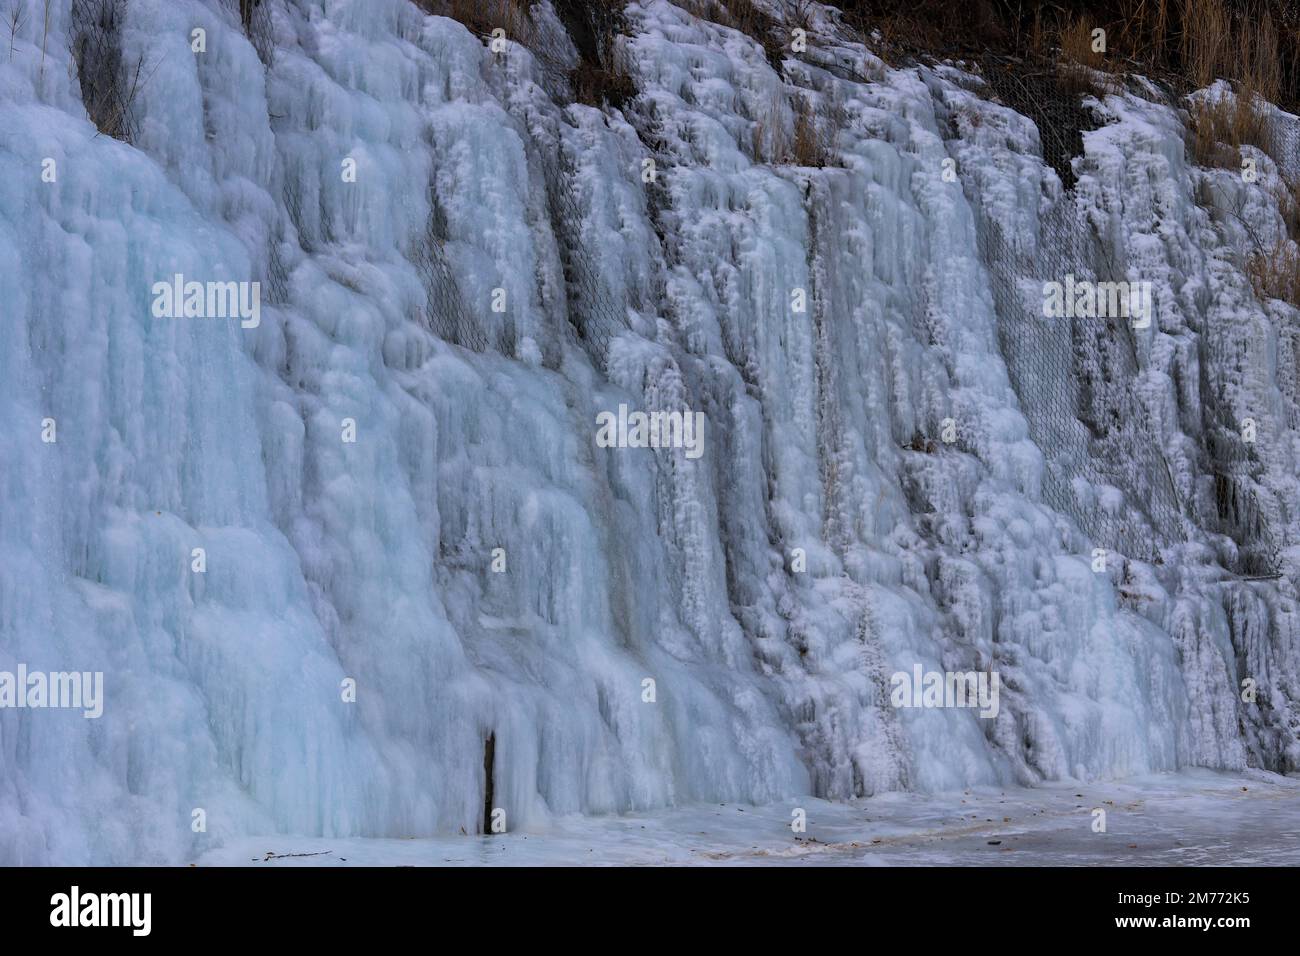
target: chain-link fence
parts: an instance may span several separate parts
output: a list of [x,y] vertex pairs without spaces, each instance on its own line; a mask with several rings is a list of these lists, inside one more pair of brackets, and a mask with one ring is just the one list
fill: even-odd
[[429,189],[430,215],[424,238],[411,256],[424,285],[426,300],[420,315],[421,321],[439,338],[475,352],[484,352],[489,348],[490,342],[485,319],[475,316],[466,302],[446,247],[448,241],[445,218],[435,190],[431,184]]
[[[1053,318],[1042,315],[1047,282],[1104,283],[1126,283],[1075,200],[1073,158],[1082,152],[1082,132],[1095,124],[1076,95],[1062,89],[1054,78],[995,59],[984,63],[984,76],[999,99],[1037,123],[1043,157],[1067,188],[1037,224],[1037,234],[1008,236],[1000,223],[985,214],[977,221],[980,253],[992,281],[1000,346],[1031,434],[1045,455],[1044,499],[1056,509],[1071,516],[1097,545],[1150,561],[1159,559],[1161,548],[1186,538],[1193,516],[1181,499],[1151,417],[1135,388],[1141,372],[1132,318],[1099,315]],[[1239,433],[1226,423],[1207,431],[1207,456],[1214,480],[1219,532],[1233,539],[1240,547],[1234,571],[1244,576],[1273,576],[1278,572],[1278,548],[1270,527],[1272,517],[1254,489],[1252,458]],[[1223,329],[1209,321],[1200,342],[1203,366],[1213,369],[1235,367]],[[1119,490],[1122,501],[1105,488]]]
[[271,7],[272,0],[227,0],[227,4],[238,16],[242,27],[246,36],[265,66],[269,68],[273,65],[275,47],[274,28]]
[[1054,509],[1071,516],[1096,545],[1149,561],[1158,560],[1161,548],[1185,537],[1184,510],[1155,432],[1133,388],[1140,370],[1130,318],[1123,315],[1058,317],[1043,315],[1047,284],[1117,282],[1094,230],[1080,213],[1074,193],[1073,157],[1082,152],[1082,131],[1094,124],[1075,96],[1064,93],[1052,78],[993,61],[985,63],[984,76],[1000,99],[1037,122],[1043,157],[1068,187],[1036,224],[1037,232],[1008,236],[1000,222],[984,214],[977,223],[980,253],[992,283],[1000,347],[1032,437],[1045,456],[1043,496]]
[[[1041,221],[1037,240],[1006,236],[998,222],[987,218],[979,225],[980,253],[990,273],[997,317],[999,344],[1031,435],[1045,456],[1043,496],[1052,507],[1072,517],[1096,544],[1146,561],[1156,560],[1160,548],[1183,536],[1182,509],[1157,440],[1125,380],[1131,383],[1137,366],[1126,318],[1043,317],[1044,282],[1062,282],[1071,275],[1077,283],[1099,281],[1089,261],[1086,225],[1080,219],[1072,194],[1064,195]],[[1115,421],[1086,424],[1080,415],[1103,398],[1088,384],[1095,380],[1107,385],[1105,400],[1123,403],[1123,413],[1114,415]],[[1123,492],[1122,503],[1105,494],[1106,486]],[[1127,458],[1120,462],[1105,453],[1119,454],[1121,447]],[[1127,342],[1127,348],[1104,348],[1117,342]]]
[[1237,421],[1225,397],[1228,390],[1222,379],[1224,369],[1243,369],[1261,364],[1260,358],[1250,358],[1251,341],[1223,324],[1208,323],[1201,335],[1211,362],[1208,373],[1209,387],[1205,389],[1205,445],[1213,479],[1213,502],[1218,523],[1217,530],[1234,541],[1238,549],[1236,570],[1246,577],[1276,577],[1280,572],[1280,548],[1272,529],[1281,526],[1282,518],[1270,496],[1258,494],[1256,487],[1264,466],[1254,447],[1243,435],[1243,422]]
[[135,99],[147,76],[142,57],[128,63],[123,55],[121,34],[126,16],[126,0],[73,0],[69,14],[69,34],[71,50],[83,101],[89,117],[100,132],[131,144],[138,134]]
[[599,274],[585,234],[583,214],[573,191],[576,180],[561,151],[544,159],[543,164],[551,226],[558,244],[565,282],[568,316],[577,341],[587,352],[598,369],[605,370],[611,340],[626,328],[626,318],[613,295]]

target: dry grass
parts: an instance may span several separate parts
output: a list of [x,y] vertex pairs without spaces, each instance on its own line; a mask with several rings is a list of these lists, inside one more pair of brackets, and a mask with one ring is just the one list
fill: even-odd
[[774,94],[769,108],[756,117],[752,134],[752,150],[754,161],[758,163],[780,164],[784,161],[789,152],[788,138],[784,125],[781,121],[782,105],[780,98]]
[[617,47],[615,34],[608,30],[599,42],[600,53],[595,63],[583,63],[573,73],[571,79],[576,101],[596,107],[608,106],[621,109],[637,92],[633,78],[627,70]]
[[99,132],[128,143],[133,141],[137,130],[135,99],[156,68],[146,70],[142,56],[131,63],[123,60],[121,31],[125,18],[126,0],[75,0],[71,9],[69,34],[73,63],[87,113]]
[[729,25],[758,39],[776,27],[776,21],[763,10],[755,6],[752,0],[722,0],[717,5],[722,16],[730,21]]
[[1045,58],[1047,54],[1047,32],[1043,21],[1041,8],[1034,11],[1033,20],[1028,32],[1027,46],[1030,54],[1039,58]]
[[1060,33],[1060,51],[1063,58],[1072,63],[1098,70],[1104,68],[1105,60],[1104,54],[1094,49],[1093,28],[1088,21],[1081,19],[1071,21]]
[[1291,239],[1300,245],[1300,180],[1289,182],[1282,180],[1275,195],[1278,206],[1282,213],[1284,224]]
[[[1044,63],[1053,59],[1058,48],[1068,61],[1087,63],[1092,51],[1072,37],[1081,21],[1106,30],[1108,69],[1145,74],[1183,92],[1208,85],[1219,77],[1250,86],[1284,107],[1300,106],[1300,7],[1295,0],[1054,0],[1044,3],[1008,0],[840,0],[834,4],[844,11],[844,22],[863,37],[878,29],[887,41],[875,52],[946,56],[1012,55]],[[1270,93],[1279,89],[1281,100]]]
[[456,20],[481,37],[490,36],[492,31],[497,28],[505,29],[507,39],[527,46],[531,44],[534,32],[531,17],[532,0],[415,0],[417,6],[429,13],[446,16]]
[[1241,166],[1240,146],[1251,144],[1277,159],[1277,141],[1268,104],[1281,101],[1285,83],[1280,54],[1280,37],[1270,13],[1234,15],[1223,0],[1181,0],[1183,31],[1180,51],[1194,85],[1204,88],[1219,79],[1232,79],[1235,96],[1200,100],[1190,108],[1192,153],[1198,164],[1234,168]]
[[1300,251],[1293,242],[1279,243],[1272,250],[1255,252],[1247,259],[1246,270],[1256,294],[1260,299],[1269,298],[1278,299],[1300,309]]
[[810,32],[812,27],[812,14],[813,0],[781,0],[782,15],[788,28],[800,28]]
[[831,152],[817,123],[813,105],[807,97],[799,96],[793,110],[793,131],[788,131],[781,119],[785,107],[779,96],[774,94],[771,107],[756,118],[753,133],[753,157],[756,162],[777,165],[793,165],[815,167],[824,167],[830,164]]
[[818,129],[812,105],[807,98],[801,98],[800,103],[795,112],[795,120],[791,156],[793,163],[800,166],[823,167],[827,165],[829,152]]
[[1222,0],[1181,0],[1181,11],[1182,32],[1180,40],[1182,60],[1191,81],[1198,87],[1208,86],[1220,75],[1228,53],[1231,34],[1231,17]]
[[1117,61],[1094,48],[1093,27],[1092,23],[1082,18],[1068,22],[1059,32],[1059,51],[1056,61],[1057,73],[1065,90],[1076,95],[1087,93],[1098,95],[1116,90],[1121,84],[1118,78],[1109,72]]
[[1235,80],[1242,89],[1253,92],[1272,102],[1277,102],[1282,96],[1285,85],[1281,52],[1282,38],[1268,10],[1251,8],[1235,15],[1224,0],[1181,0],[1180,18],[1182,25],[1180,49],[1185,71],[1196,86],[1204,87],[1221,78]]
[[[552,5],[578,51],[579,62],[576,68],[568,72],[567,80],[575,101],[589,105],[620,108],[637,93],[635,85],[619,54],[616,39],[621,29],[624,0],[555,0]],[[488,38],[496,28],[504,29],[507,39],[528,47],[549,70],[565,70],[551,51],[539,48],[538,33],[532,18],[533,0],[414,0],[422,10],[456,19],[478,36]],[[699,0],[700,5],[711,1]]]
[[779,72],[786,51],[783,38],[778,28],[779,24],[772,16],[749,0],[676,0],[676,4],[699,18],[738,30],[756,40],[763,48],[765,57],[773,68]]
[[620,108],[636,95],[635,85],[626,65],[624,50],[618,39],[627,29],[624,11],[625,0],[554,0],[553,6],[576,48],[579,61],[568,77],[577,101],[590,105]]
[[1140,63],[1158,64],[1167,62],[1174,14],[1173,7],[1179,0],[1128,0],[1120,28],[1116,37],[1131,58]]
[[1218,166],[1226,168],[1241,168],[1241,145],[1252,145],[1270,155],[1274,154],[1276,142],[1271,117],[1266,106],[1254,92],[1242,89],[1234,96],[1199,99],[1190,106],[1192,154],[1197,163],[1204,166]]
[[1270,15],[1266,14],[1259,20],[1242,26],[1238,35],[1238,52],[1237,63],[1243,87],[1271,102],[1276,102],[1281,99],[1283,87],[1282,67],[1279,52],[1279,36]]

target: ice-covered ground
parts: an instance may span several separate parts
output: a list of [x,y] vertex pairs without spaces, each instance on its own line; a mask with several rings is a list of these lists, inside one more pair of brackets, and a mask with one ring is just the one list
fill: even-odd
[[[509,866],[588,865],[1047,866],[1279,866],[1300,864],[1300,781],[1265,773],[1233,774],[1188,771],[1103,784],[1077,785],[1054,784],[1032,789],[975,788],[964,793],[936,795],[885,794],[845,804],[812,799],[798,803],[807,813],[807,831],[792,832],[790,804],[695,806],[623,816],[561,818],[542,831],[494,836],[466,836],[394,840],[247,838],[202,855],[197,864],[223,866]],[[1104,833],[1094,829],[1095,808],[1106,812]]]
[[[1240,267],[1253,237],[1284,237],[1277,168],[1260,153],[1258,183],[1189,162],[1178,105],[1130,92],[1098,102],[1072,193],[1043,161],[1039,130],[962,68],[892,68],[815,7],[809,49],[774,66],[753,38],[664,0],[631,2],[616,55],[637,93],[619,110],[574,104],[565,76],[577,53],[550,2],[534,3],[534,33],[494,53],[482,36],[403,0],[267,0],[248,30],[227,0],[19,2],[15,33],[0,59],[0,670],[103,672],[104,714],[0,708],[0,863],[177,862],[269,832],[332,840],[473,832],[483,825],[486,790],[521,835],[603,814],[654,815],[669,807],[819,795],[825,820],[851,826],[832,804],[873,795],[899,811],[949,789],[1046,785],[1062,780],[1104,781],[1190,767],[1290,772],[1300,767],[1300,612],[1295,593],[1300,407],[1296,310],[1256,299]],[[1032,323],[1034,284],[1052,261],[1153,284],[1158,308],[1149,329]],[[598,445],[597,416],[623,406],[706,415],[704,454]],[[914,669],[999,674],[999,712],[890,706],[889,675]],[[260,282],[260,321],[156,316],[153,286],[179,273],[196,282]],[[1059,258],[1062,211],[1076,215],[1096,260]],[[1019,250],[995,263],[980,247],[989,234]],[[114,75],[130,101],[81,89]]]

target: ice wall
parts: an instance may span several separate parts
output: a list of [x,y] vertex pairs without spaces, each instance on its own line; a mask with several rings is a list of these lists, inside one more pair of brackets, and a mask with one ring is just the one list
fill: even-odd
[[[1127,392],[1150,427],[1115,433],[1107,455],[1155,435],[1186,509],[1179,535],[1155,559],[1116,554],[1095,574],[1089,534],[1044,499],[1044,458],[998,340],[999,313],[976,233],[992,222],[1032,243],[1063,185],[1040,158],[1037,130],[957,69],[891,69],[817,9],[810,50],[776,70],[752,38],[661,0],[632,2],[617,53],[638,94],[620,110],[572,104],[564,74],[578,54],[549,2],[534,5],[533,48],[511,42],[498,54],[461,24],[402,2],[266,2],[249,27],[221,0],[131,0],[107,35],[130,92],[114,139],[72,55],[94,3],[27,3],[9,50],[0,50],[0,414],[0,669],[104,671],[105,713],[0,708],[0,863],[178,862],[243,833],[409,836],[483,827],[486,739],[494,739],[493,797],[512,827],[544,831],[548,818],[709,800],[746,801],[1110,776],[1189,765],[1294,769],[1300,762],[1293,552],[1297,405],[1293,309],[1257,302],[1231,257],[1248,239],[1233,211],[1261,230],[1281,228],[1275,202],[1186,162],[1178,117],[1170,105],[1112,96],[1080,162],[1079,203],[1121,271],[1159,284],[1161,309]],[[1259,527],[1228,528],[1216,507],[1212,431],[1249,413],[1261,423],[1260,461],[1235,478],[1282,551],[1283,578],[1242,582],[1232,560]],[[1000,713],[890,707],[888,676],[919,663],[927,670],[995,670],[1001,675]],[[596,415],[619,407],[705,412],[705,454],[597,447]],[[152,285],[174,276],[261,283],[261,322],[154,317]],[[827,166],[794,164],[801,122],[824,139]],[[1079,508],[1124,509],[1122,488],[1086,486]],[[1262,703],[1244,705],[1237,685],[1252,677]]]

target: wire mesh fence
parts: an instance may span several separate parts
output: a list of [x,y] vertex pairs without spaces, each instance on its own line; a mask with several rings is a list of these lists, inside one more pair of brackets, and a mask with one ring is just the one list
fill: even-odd
[[[1080,384],[1092,374],[1118,384],[1121,370],[1105,368],[1116,359],[1095,347],[1095,339],[1124,338],[1123,319],[1046,317],[1042,314],[1043,284],[1073,276],[1078,281],[1096,281],[1081,237],[1085,234],[1071,195],[1064,196],[1043,220],[1038,241],[1006,236],[998,222],[987,218],[979,227],[980,251],[990,275],[996,308],[999,344],[1032,437],[1045,456],[1043,496],[1054,509],[1071,516],[1097,545],[1149,561],[1157,559],[1161,547],[1182,536],[1182,510],[1156,439],[1135,409],[1128,388],[1110,389],[1111,399],[1128,399],[1124,445],[1130,456],[1123,469],[1109,467],[1101,435],[1079,417],[1088,400]],[[1103,494],[1107,486],[1124,492],[1122,503]],[[1131,346],[1118,352],[1132,358]]]
[[549,215],[558,246],[564,275],[568,317],[577,343],[586,350],[597,368],[605,369],[612,339],[626,327],[626,318],[606,283],[602,279],[587,240],[581,208],[573,192],[576,179],[561,152],[543,159]]
[[[600,274],[597,257],[593,254],[579,197],[575,193],[577,179],[558,151],[541,159],[548,217],[563,271],[564,300],[560,307],[568,321],[562,326],[548,330],[547,341],[540,343],[545,367],[557,368],[564,341],[586,351],[598,369],[605,369],[611,341],[626,327],[626,317],[617,299]],[[430,217],[423,240],[409,253],[427,293],[417,318],[435,335],[447,342],[481,353],[492,348],[508,356],[515,353],[519,331],[509,315],[493,315],[486,300],[478,307],[468,299],[459,278],[444,215],[435,188],[430,187]],[[300,204],[285,197],[292,216]]]
[[129,64],[124,57],[121,35],[126,16],[126,0],[73,0],[69,13],[69,34],[71,50],[83,101],[89,117],[101,132],[130,144],[138,134],[135,98],[147,78],[142,57]]
[[[999,98],[1037,123],[1044,160],[1056,171],[1066,188],[1037,224],[1037,234],[1008,236],[998,221],[983,214],[977,224],[979,251],[992,281],[999,343],[1031,434],[1045,456],[1043,498],[1057,510],[1071,516],[1096,545],[1149,561],[1159,561],[1161,549],[1186,538],[1194,517],[1181,498],[1150,415],[1135,388],[1142,369],[1131,318],[1096,313],[1065,318],[1043,316],[1046,282],[1127,285],[1076,202],[1073,160],[1082,150],[1081,130],[1093,125],[1076,96],[1065,93],[1048,78],[1017,72],[998,62],[985,64],[985,77]],[[1280,554],[1270,526],[1274,519],[1255,490],[1248,452],[1235,429],[1213,428],[1206,439],[1219,519],[1217,530],[1240,545],[1234,571],[1244,576],[1275,576]],[[1203,364],[1211,368],[1232,367],[1223,329],[1209,322],[1200,342]],[[1121,500],[1105,489],[1118,489]]]
[[1283,520],[1272,496],[1258,494],[1257,487],[1264,465],[1252,444],[1245,439],[1241,422],[1235,420],[1228,403],[1221,398],[1225,391],[1224,384],[1216,380],[1225,368],[1247,368],[1253,363],[1247,354],[1252,345],[1246,338],[1224,327],[1209,326],[1203,334],[1217,374],[1211,374],[1207,400],[1206,447],[1213,477],[1213,502],[1219,532],[1232,539],[1238,548],[1236,570],[1246,577],[1275,577],[1280,574],[1281,548],[1273,529],[1282,526]]
[[[1081,216],[1075,198],[1072,158],[1082,150],[1081,129],[1090,125],[1075,97],[1061,95],[1046,77],[1037,85],[999,63],[985,67],[991,85],[1010,105],[1027,113],[1038,124],[1042,154],[1068,187],[1037,224],[1038,234],[1007,236],[998,221],[985,216],[979,224],[980,253],[992,279],[1000,346],[1031,434],[1045,456],[1043,498],[1056,509],[1071,516],[1096,545],[1148,561],[1157,560],[1162,547],[1183,536],[1182,507],[1158,442],[1131,388],[1139,369],[1132,329],[1124,316],[1044,316],[1045,283],[1097,283],[1106,269],[1096,236]],[[1108,487],[1122,491],[1122,502],[1106,492]]]
[[489,339],[481,324],[467,307],[459,287],[455,272],[447,258],[445,245],[431,237],[416,253],[415,262],[424,284],[426,295],[426,306],[421,315],[422,320],[437,337],[475,352],[483,352],[488,349]]

